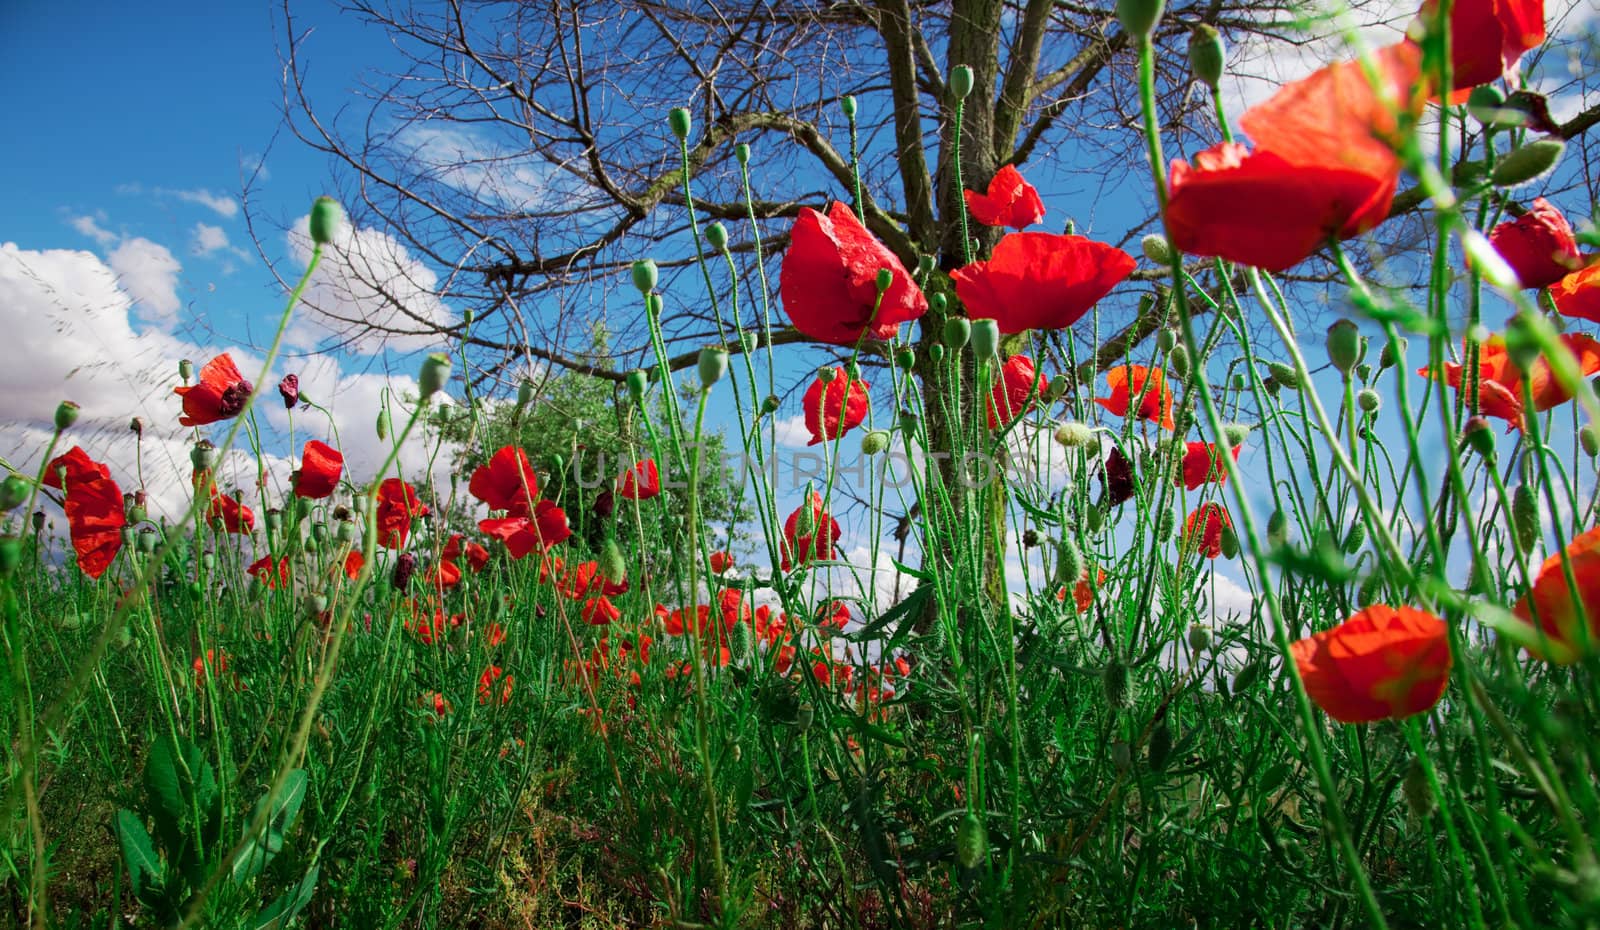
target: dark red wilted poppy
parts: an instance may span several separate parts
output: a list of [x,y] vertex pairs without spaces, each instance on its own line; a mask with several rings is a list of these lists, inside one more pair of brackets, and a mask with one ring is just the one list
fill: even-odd
[[286,374],[279,383],[278,389],[286,409],[294,409],[300,398],[299,382],[297,374]]
[[[900,324],[922,317],[928,307],[927,300],[899,259],[861,224],[848,205],[836,201],[825,215],[811,208],[802,208],[792,230],[791,242],[783,259],[780,274],[780,292],[784,308],[798,331],[813,339],[838,345],[854,345],[864,337],[887,340],[894,336]],[[892,279],[880,302],[876,281],[881,270],[888,270]]]
[[207,512],[207,522],[215,526],[219,525],[224,532],[234,534],[248,534],[254,530],[254,518],[252,510],[235,496],[227,495],[214,491]]
[[1172,393],[1165,383],[1164,372],[1160,369],[1137,365],[1124,365],[1108,370],[1105,375],[1112,394],[1105,398],[1095,398],[1095,402],[1107,411],[1120,416],[1136,415],[1170,430],[1175,428]]
[[1003,364],[992,388],[987,409],[987,419],[990,430],[1000,429],[1010,424],[1016,418],[1025,414],[1043,386],[1043,380],[1035,387],[1036,372],[1033,360],[1028,356],[1014,355]]
[[288,556],[283,556],[278,559],[275,572],[272,556],[269,554],[257,560],[247,567],[246,573],[269,589],[287,587],[290,581],[290,566]]
[[1135,270],[1135,260],[1121,249],[1082,237],[1036,232],[1008,234],[998,242],[989,260],[973,262],[950,273],[958,296],[972,319],[994,319],[1002,333],[1017,333],[1032,329],[1058,329],[1070,326]]
[[659,495],[661,489],[658,469],[654,459],[645,459],[619,474],[616,484],[618,494],[626,499],[637,500],[649,500]]
[[840,525],[825,509],[821,494],[811,491],[808,500],[787,517],[784,528],[784,539],[781,545],[782,568],[786,571],[793,566],[804,565],[814,560],[829,560],[833,558],[833,548],[841,533]]
[[201,370],[198,382],[194,385],[174,387],[174,393],[182,398],[183,414],[178,421],[185,426],[196,426],[209,424],[237,416],[243,409],[253,390],[253,385],[244,379],[228,352],[209,360]]
[[1518,218],[1500,223],[1490,233],[1489,240],[1499,254],[1511,267],[1524,288],[1544,288],[1556,283],[1582,266],[1582,260],[1572,228],[1562,212],[1543,198],[1537,198],[1530,210]]
[[309,499],[322,499],[331,496],[337,487],[344,463],[342,453],[315,439],[306,443],[302,453],[301,465],[294,489],[296,496]]
[[460,564],[461,557],[465,556],[469,567],[475,573],[482,570],[488,562],[489,554],[486,548],[475,542],[467,540],[460,534],[452,534],[440,556],[445,560]]
[[[1569,664],[1600,649],[1600,527],[1596,527],[1573,539],[1564,550],[1576,585],[1578,600],[1574,601],[1567,583],[1560,553],[1551,555],[1542,565],[1531,589],[1514,605],[1513,614],[1524,622],[1543,631],[1543,638],[1538,645],[1528,646],[1530,654],[1557,664]],[[1586,618],[1586,629],[1580,617]]]
[[963,192],[967,208],[979,223],[993,227],[1011,227],[1019,230],[1041,222],[1045,214],[1045,209],[1037,189],[1027,182],[1013,165],[1008,164],[1001,167],[992,178],[984,195],[968,189]]
[[535,549],[545,550],[568,539],[571,534],[564,510],[550,501],[539,501],[533,511],[532,517],[511,517],[479,521],[479,530],[501,540],[514,559],[524,558]]
[[119,487],[109,476],[109,467],[89,458],[80,446],[50,461],[46,469],[45,485],[65,491],[64,508],[78,566],[89,578],[98,579],[108,569],[123,544],[122,533],[126,520],[123,497]]
[[[1479,386],[1478,411],[1483,415],[1507,420],[1513,428],[1524,429],[1526,411],[1524,406],[1520,374],[1507,352],[1504,337],[1496,334],[1479,346]],[[1528,373],[1535,412],[1542,412],[1566,402],[1572,397],[1556,380],[1546,359],[1540,355]],[[1600,372],[1600,343],[1587,335],[1568,333],[1558,337],[1576,358],[1584,378]],[[1463,366],[1447,361],[1444,366],[1447,383],[1459,392],[1463,386]],[[1418,369],[1418,374],[1428,377],[1432,371],[1426,366]]]
[[412,519],[428,514],[428,508],[421,502],[412,486],[398,477],[386,478],[379,486],[376,511],[377,543],[389,549],[402,549],[409,535]]
[[594,626],[604,626],[609,625],[621,619],[622,615],[620,610],[604,594],[586,600],[581,611],[584,622]]
[[1559,312],[1565,316],[1600,323],[1600,262],[1595,262],[1567,275],[1550,287],[1550,294]]
[[[1209,481],[1220,483],[1226,480],[1228,461],[1220,444],[1191,441],[1186,443],[1186,451],[1183,457],[1181,477],[1175,479],[1175,483],[1181,483],[1190,491],[1196,490]],[[1237,460],[1241,447],[1235,446],[1231,449],[1233,460]]]
[[1342,624],[1289,645],[1309,697],[1333,718],[1347,724],[1404,718],[1427,710],[1436,704],[1447,686],[1451,661],[1446,624],[1438,617],[1414,608],[1374,605],[1363,609]]
[[1114,507],[1132,498],[1137,491],[1131,464],[1118,447],[1114,446],[1107,458],[1102,475],[1103,492],[1108,505]]
[[[1462,90],[1491,82],[1514,72],[1522,54],[1545,41],[1544,0],[1452,0],[1449,18],[1453,89]],[[1437,8],[1436,0],[1425,0],[1421,12],[1425,22],[1433,17]]]
[[858,379],[850,379],[843,368],[833,367],[831,380],[825,383],[819,374],[802,399],[806,426],[812,437],[808,445],[815,445],[841,436],[862,423],[868,412],[868,384]]
[[538,501],[538,486],[537,477],[526,454],[521,448],[508,445],[495,452],[489,462],[475,470],[469,482],[469,492],[492,510],[506,511],[510,517],[524,517],[530,513],[533,502]]
[[1185,521],[1183,539],[1183,547],[1199,553],[1210,559],[1216,559],[1221,555],[1223,531],[1231,527],[1231,521],[1224,507],[1219,502],[1205,502],[1189,514]]

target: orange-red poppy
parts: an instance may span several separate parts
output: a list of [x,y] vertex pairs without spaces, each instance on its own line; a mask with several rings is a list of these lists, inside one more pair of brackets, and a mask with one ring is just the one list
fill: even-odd
[[1000,240],[988,261],[975,261],[950,273],[969,318],[995,320],[1001,333],[1017,333],[1033,329],[1059,329],[1071,326],[1134,270],[1135,260],[1121,249],[1082,237],[1039,232],[1011,233]]
[[486,548],[475,542],[467,540],[460,533],[451,535],[441,553],[441,558],[459,564],[464,555],[472,572],[482,571],[489,559],[489,554]]
[[[1452,0],[1449,17],[1453,89],[1464,90],[1514,74],[1522,54],[1544,43],[1544,0]],[[1436,0],[1425,0],[1420,14],[1430,20],[1438,6]]]
[[200,426],[231,418],[238,415],[243,409],[253,390],[253,385],[245,379],[228,353],[224,353],[208,361],[201,370],[197,384],[175,387],[174,391],[182,400],[183,414],[178,421],[185,426]]
[[1542,564],[1531,590],[1521,598],[1513,608],[1513,613],[1524,622],[1541,630],[1543,635],[1539,645],[1527,647],[1531,654],[1558,664],[1569,664],[1593,652],[1600,643],[1600,527],[1596,527],[1573,539],[1565,549],[1579,598],[1574,602],[1562,565],[1560,552],[1552,555]]
[[[1086,567],[1072,588],[1071,595],[1077,613],[1084,614],[1093,605],[1095,593],[1108,577],[1104,570],[1096,568],[1094,582],[1090,580],[1089,569]],[[1064,585],[1057,591],[1056,599],[1061,602],[1065,602],[1069,591]]]
[[[1222,445],[1195,441],[1186,442],[1186,451],[1183,457],[1181,476],[1175,478],[1175,483],[1181,483],[1191,492],[1210,482],[1222,483],[1227,478],[1228,460]],[[1241,448],[1235,445],[1231,450],[1233,459],[1237,460]]]
[[585,623],[595,626],[607,626],[621,619],[622,615],[620,609],[615,606],[608,597],[602,594],[588,599],[584,602],[581,613]]
[[379,485],[376,510],[377,542],[386,548],[399,549],[404,547],[410,532],[412,519],[426,515],[429,511],[426,505],[422,504],[413,487],[399,478],[392,477],[386,479]]
[[1107,398],[1095,398],[1095,402],[1109,412],[1124,417],[1135,415],[1155,423],[1168,430],[1175,429],[1172,392],[1166,385],[1164,372],[1158,368],[1151,368],[1141,365],[1125,365],[1107,370],[1106,375],[1111,394]]
[[282,556],[277,560],[275,569],[273,557],[269,554],[257,560],[247,567],[246,572],[269,590],[288,586],[290,580],[290,564],[287,556]]
[[[1479,346],[1479,385],[1478,408],[1481,414],[1506,420],[1514,429],[1524,428],[1526,414],[1521,383],[1521,375],[1508,354],[1503,335],[1494,335]],[[1547,360],[1541,355],[1530,369],[1529,378],[1534,411],[1543,412],[1568,401],[1572,396],[1557,381]],[[1586,335],[1567,333],[1558,337],[1576,358],[1584,378],[1600,372],[1600,342]],[[1458,392],[1463,389],[1463,365],[1447,361],[1444,366],[1447,383]],[[1418,368],[1418,375],[1430,376],[1430,368]]]
[[659,495],[661,488],[658,468],[654,458],[638,461],[630,468],[619,474],[616,484],[618,494],[626,499],[635,500],[649,500]]
[[[881,340],[892,339],[901,324],[921,317],[928,308],[927,300],[897,256],[866,230],[847,204],[836,201],[825,215],[811,208],[802,208],[792,229],[791,241],[780,268],[780,289],[782,304],[796,328],[810,338],[831,344],[854,345],[865,336]],[[891,282],[880,298],[877,284],[880,271],[888,271]]]
[[118,485],[109,477],[109,467],[90,459],[80,447],[75,446],[66,453],[51,460],[46,466],[45,485],[64,491],[64,509],[78,566],[89,578],[98,579],[108,569],[123,545],[122,533],[127,521],[123,497]]
[[1204,503],[1189,514],[1185,521],[1183,539],[1184,548],[1201,554],[1210,559],[1218,558],[1222,551],[1223,530],[1231,528],[1231,521],[1225,508],[1219,503],[1212,501]]
[[469,482],[469,492],[492,510],[504,511],[511,517],[522,517],[530,515],[532,504],[538,500],[538,486],[537,477],[527,455],[521,448],[508,445],[498,450],[486,465],[476,468]]
[[1600,323],[1600,262],[1592,262],[1586,266],[1570,273],[1551,286],[1549,292],[1559,312],[1564,316]]
[[500,666],[491,664],[481,675],[478,684],[478,703],[487,704],[494,700],[495,692],[494,686],[496,682],[500,682],[500,687],[498,693],[498,703],[502,705],[509,703],[513,692],[514,676],[505,675]]
[[1011,227],[1019,230],[1042,222],[1046,211],[1037,189],[1027,182],[1014,165],[1007,164],[998,169],[983,194],[967,189],[963,193],[968,210],[977,222],[989,227]]
[[543,551],[568,539],[571,533],[564,510],[550,501],[538,501],[531,517],[511,517],[479,521],[479,530],[500,540],[514,559],[521,559],[536,549]]
[[831,371],[831,378],[825,382],[820,374],[805,393],[802,402],[805,424],[812,437],[807,445],[816,445],[842,436],[862,423],[868,412],[868,384],[856,378],[850,378],[843,368],[835,367]]
[[207,522],[227,533],[236,534],[248,534],[254,530],[254,518],[252,510],[241,502],[237,497],[214,491],[207,512]]
[[1002,365],[991,389],[987,410],[987,421],[990,429],[995,430],[1003,428],[1028,411],[1046,382],[1040,380],[1036,387],[1036,370],[1032,358],[1022,355],[1014,355]]
[[1439,617],[1413,608],[1376,605],[1365,608],[1340,625],[1291,644],[1291,651],[1310,699],[1335,719],[1347,724],[1404,718],[1427,710],[1436,704],[1447,686],[1451,661],[1446,625]]
[[331,496],[336,489],[342,472],[344,461],[342,454],[326,444],[312,439],[304,447],[300,466],[295,483],[294,491],[297,496],[309,499],[322,499]]
[[1555,284],[1583,265],[1573,230],[1563,213],[1543,198],[1537,198],[1531,208],[1521,216],[1498,224],[1489,235],[1490,243],[1516,274],[1524,288],[1543,288]]
[[719,550],[711,553],[709,557],[709,565],[712,573],[720,575],[726,572],[734,563],[733,559],[729,553]]

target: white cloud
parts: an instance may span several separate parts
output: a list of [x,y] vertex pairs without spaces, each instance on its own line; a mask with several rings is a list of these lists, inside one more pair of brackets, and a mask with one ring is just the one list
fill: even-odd
[[398,141],[402,146],[410,146],[410,160],[415,164],[425,167],[433,177],[483,201],[531,209],[544,204],[557,193],[552,183],[553,176],[546,165],[522,152],[506,151],[477,133],[458,127],[413,125],[402,132]]
[[194,250],[196,254],[205,255],[220,250],[229,248],[230,244],[226,231],[219,226],[212,225],[202,222],[198,222],[193,230]]
[[162,322],[172,322],[181,306],[177,292],[178,276],[182,266],[166,247],[142,237],[136,237],[123,240],[108,256],[107,262],[118,277],[122,288],[145,312]]
[[162,196],[169,196],[185,202],[199,205],[211,210],[221,217],[228,219],[235,217],[239,211],[239,204],[230,196],[214,193],[206,189],[184,189],[154,188],[153,193]]
[[103,228],[98,224],[106,218],[102,215],[83,215],[70,218],[69,222],[73,229],[102,246],[108,246],[119,238],[117,234]]

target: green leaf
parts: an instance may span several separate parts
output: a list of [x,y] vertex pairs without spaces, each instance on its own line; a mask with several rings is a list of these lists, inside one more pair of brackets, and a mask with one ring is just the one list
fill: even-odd
[[151,837],[141,818],[132,812],[124,809],[117,811],[114,817],[114,829],[117,835],[130,882],[134,895],[142,900],[147,890],[154,890],[163,884],[163,867]]
[[314,865],[298,885],[283,894],[256,915],[246,926],[248,930],[284,930],[298,913],[309,904],[320,872],[320,865]]
[[911,624],[904,622],[921,608],[923,603],[934,589],[928,585],[919,585],[905,598],[858,631],[847,636],[850,641],[862,642],[880,638],[882,633],[892,624],[899,624],[886,649],[892,648],[903,636],[903,631],[908,632]]
[[258,875],[282,848],[286,836],[296,822],[305,794],[307,779],[303,769],[291,770],[276,798],[263,797],[257,805],[249,823],[253,823],[270,800],[272,807],[260,835],[249,838],[234,861],[232,869],[233,881],[240,882]]

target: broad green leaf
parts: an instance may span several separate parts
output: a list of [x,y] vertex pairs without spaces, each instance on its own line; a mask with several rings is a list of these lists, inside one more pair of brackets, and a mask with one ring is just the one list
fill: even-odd
[[314,865],[299,884],[276,899],[254,917],[246,926],[248,930],[284,930],[298,913],[309,904],[320,872],[320,865]]
[[287,834],[293,827],[304,799],[307,778],[304,770],[296,769],[289,773],[276,799],[262,798],[245,828],[255,820],[269,800],[275,800],[260,835],[249,838],[234,861],[231,876],[237,883],[258,875],[282,848]]
[[132,812],[124,809],[117,811],[114,817],[114,829],[117,835],[130,882],[134,895],[142,899],[146,891],[160,887],[163,882],[163,868],[152,839],[141,818]]

